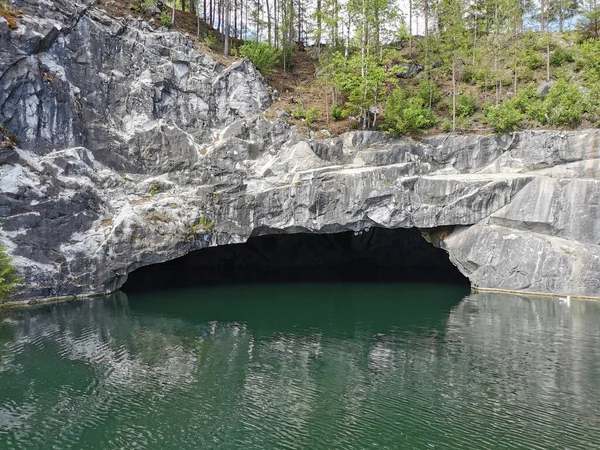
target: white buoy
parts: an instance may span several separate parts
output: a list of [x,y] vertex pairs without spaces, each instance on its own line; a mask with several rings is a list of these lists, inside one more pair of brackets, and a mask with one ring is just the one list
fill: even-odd
[[559,301],[562,303],[565,303],[568,307],[570,304],[570,295],[566,296],[568,297],[559,297]]

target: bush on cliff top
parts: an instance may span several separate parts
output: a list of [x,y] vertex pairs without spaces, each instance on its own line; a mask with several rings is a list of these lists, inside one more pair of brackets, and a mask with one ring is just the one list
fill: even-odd
[[240,48],[241,55],[250,59],[255,66],[262,74],[266,75],[272,72],[279,61],[281,54],[281,50],[266,43],[255,41],[246,41]]

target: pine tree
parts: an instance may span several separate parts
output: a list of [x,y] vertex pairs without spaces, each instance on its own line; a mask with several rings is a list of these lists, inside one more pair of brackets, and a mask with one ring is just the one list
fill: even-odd
[[10,256],[6,252],[5,246],[0,246],[0,303],[1,303],[9,299],[18,284],[23,279],[17,275],[16,267],[12,263]]

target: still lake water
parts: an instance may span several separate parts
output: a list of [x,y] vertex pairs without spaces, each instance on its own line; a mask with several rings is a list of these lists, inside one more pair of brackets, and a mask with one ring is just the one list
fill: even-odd
[[464,287],[451,285],[322,283],[318,284],[247,285],[127,295],[119,293],[111,297],[0,312],[0,449],[124,449],[354,449],[387,448],[598,448],[600,444],[600,302],[571,301],[570,307],[550,299],[491,294],[468,295]]

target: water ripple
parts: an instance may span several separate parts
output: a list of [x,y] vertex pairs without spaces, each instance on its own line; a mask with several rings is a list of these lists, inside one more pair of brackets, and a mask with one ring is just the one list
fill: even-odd
[[[114,449],[188,448],[261,449],[530,448],[597,448],[600,444],[600,303],[572,302],[569,310],[548,300],[484,294],[462,297],[448,288],[420,287],[425,292],[404,294],[397,285],[350,285],[349,292],[338,288],[320,296],[320,288],[293,287],[290,300],[283,297],[281,289],[270,292],[268,287],[234,287],[210,294],[189,292],[186,298],[172,303],[162,298],[127,299],[122,294],[90,302],[76,302],[31,310],[7,312],[0,322],[10,333],[0,346],[0,448]],[[431,300],[412,301],[417,294]]]

